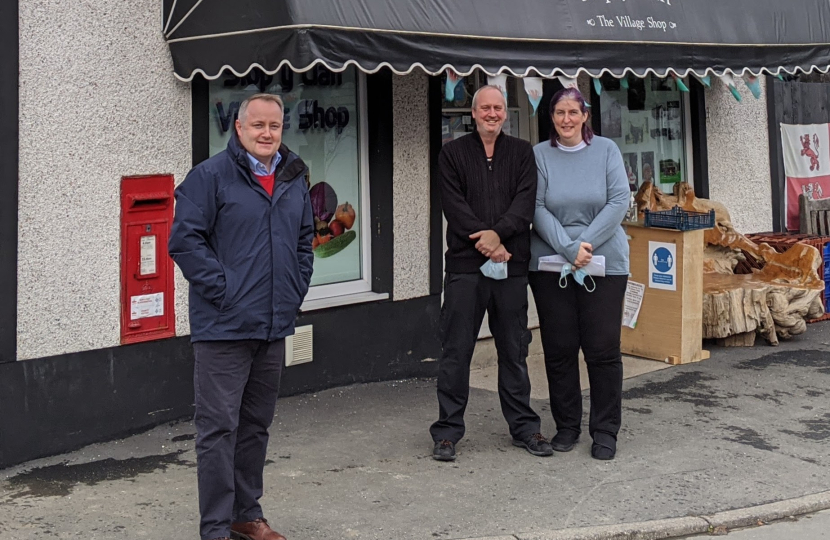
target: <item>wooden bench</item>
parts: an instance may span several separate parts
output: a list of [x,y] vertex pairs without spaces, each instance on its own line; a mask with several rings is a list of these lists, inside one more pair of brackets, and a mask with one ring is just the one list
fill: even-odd
[[816,200],[807,197],[804,193],[799,195],[799,233],[804,234],[826,236],[830,235],[830,198]]

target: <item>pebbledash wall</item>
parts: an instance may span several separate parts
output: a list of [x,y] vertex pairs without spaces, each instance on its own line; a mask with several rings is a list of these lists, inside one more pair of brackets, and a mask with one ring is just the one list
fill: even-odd
[[724,204],[729,211],[734,225],[739,232],[748,233],[771,231],[773,226],[772,199],[770,179],[770,157],[766,87],[766,78],[761,79],[764,94],[757,101],[743,84],[738,86],[743,101],[738,103],[721,81],[713,77],[712,88],[706,91],[706,122],[707,126],[710,199]]
[[[176,270],[176,338],[129,346],[120,346],[120,261],[119,188],[122,175],[172,173],[180,182],[193,164],[194,88],[174,78],[169,55],[160,30],[160,3],[155,0],[103,5],[93,1],[31,0],[19,3],[19,68],[17,270],[16,340],[1,344],[3,351],[14,351],[0,366],[0,467],[124,435],[192,413],[192,356],[188,338],[187,285]],[[383,283],[392,300],[312,311],[301,316],[300,323],[315,325],[315,361],[287,369],[283,389],[288,394],[355,382],[432,375],[439,350],[436,334],[440,303],[441,217],[434,184],[434,153],[441,143],[431,125],[440,126],[440,89],[438,81],[418,72],[408,76],[373,76],[368,90],[377,92],[368,112],[387,119],[370,124],[377,147],[372,150],[372,190],[380,190],[379,224],[393,230],[379,241],[384,250],[381,265],[389,263]],[[750,97],[740,105],[720,87],[706,93],[710,185],[712,197],[728,205],[740,230],[766,230],[771,222],[765,108]]]
[[[190,87],[171,76],[172,64],[159,30],[159,1],[149,0],[118,4],[83,1],[36,0],[20,2],[20,135],[18,289],[18,360],[23,360],[117,346],[120,341],[120,182],[123,175],[171,173],[180,181],[191,166],[190,130],[191,108]],[[185,312],[185,295],[177,294],[177,313]],[[186,318],[178,317],[177,327],[187,329]]]

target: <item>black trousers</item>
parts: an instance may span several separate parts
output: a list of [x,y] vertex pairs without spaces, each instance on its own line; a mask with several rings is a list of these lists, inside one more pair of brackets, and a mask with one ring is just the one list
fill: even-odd
[[524,439],[540,431],[540,419],[530,406],[530,385],[526,361],[531,335],[528,329],[527,276],[519,276],[498,280],[489,279],[479,272],[474,274],[446,274],[440,324],[442,344],[442,354],[440,358],[437,391],[439,406],[439,418],[429,429],[434,441],[447,440],[457,443],[465,434],[464,414],[469,395],[470,364],[485,310],[489,317],[489,326],[494,338],[498,356],[498,393],[503,414],[509,425],[510,434],[516,439]]
[[264,516],[258,501],[263,493],[263,473],[269,436],[268,429],[273,421],[285,354],[284,341],[241,340],[237,341],[194,342],[195,365],[194,376],[197,468],[200,515],[200,533],[202,540],[230,536],[230,523],[251,521]]
[[623,373],[620,346],[623,305],[628,276],[595,277],[596,289],[590,293],[568,276],[565,289],[559,286],[560,273],[546,272],[530,272],[529,280],[537,308],[550,395],[551,410],[558,430],[572,430],[578,434],[581,430],[582,406],[578,357],[581,347],[586,362],[590,385],[590,405],[589,432],[592,438],[597,431],[616,437],[621,425],[621,402]]

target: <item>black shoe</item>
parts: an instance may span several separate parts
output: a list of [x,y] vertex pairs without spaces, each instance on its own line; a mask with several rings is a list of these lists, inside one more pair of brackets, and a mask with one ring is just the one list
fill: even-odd
[[564,429],[559,431],[558,431],[551,441],[551,445],[554,451],[559,452],[568,452],[572,450],[579,439],[579,433],[569,429]]
[[591,452],[592,458],[600,460],[613,460],[616,453],[616,439],[612,436],[605,433],[596,433],[594,436]]
[[523,447],[530,453],[536,456],[549,456],[553,455],[553,449],[548,441],[540,433],[536,433],[522,441],[514,439],[512,442],[513,445],[519,447]]
[[454,461],[456,458],[454,443],[448,440],[443,440],[439,441],[436,441],[434,446],[432,455],[433,459],[440,461]]

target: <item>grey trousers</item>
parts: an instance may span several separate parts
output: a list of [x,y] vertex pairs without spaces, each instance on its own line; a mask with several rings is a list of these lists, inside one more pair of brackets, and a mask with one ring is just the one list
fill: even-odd
[[231,523],[251,521],[264,516],[258,501],[263,493],[263,472],[269,435],[268,429],[273,421],[284,361],[284,341],[239,340],[239,341],[194,342],[195,365],[194,374],[196,443],[201,539],[206,540],[229,536]]

